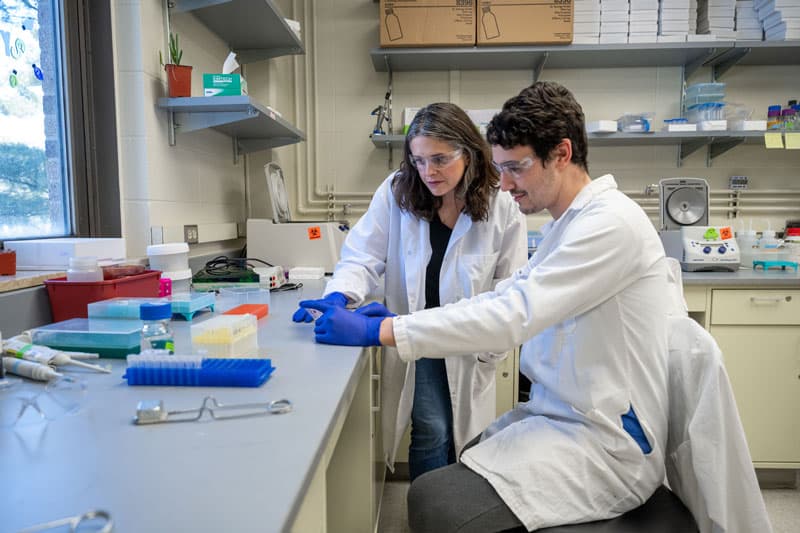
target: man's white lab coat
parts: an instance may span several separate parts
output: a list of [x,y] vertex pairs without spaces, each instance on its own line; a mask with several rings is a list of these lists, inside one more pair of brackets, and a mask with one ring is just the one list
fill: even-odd
[[[400,315],[425,309],[425,273],[431,254],[428,222],[400,210],[391,191],[392,173],[378,188],[367,211],[348,234],[332,279],[326,286],[325,294],[338,290],[359,306],[369,296],[383,291],[388,309]],[[527,256],[527,232],[525,219],[509,194],[498,191],[491,200],[488,222],[474,222],[462,212],[453,229],[442,264],[439,280],[440,305],[444,305],[492,289],[497,281],[506,278],[525,263]],[[496,396],[495,379],[496,363],[506,356],[506,349],[491,353],[468,349],[460,351],[471,355],[445,359],[453,413],[453,428],[456,453],[471,439],[481,433],[496,417]],[[414,393],[415,366],[399,359],[394,348],[386,347],[383,352],[382,369],[382,415],[383,439],[387,465],[393,467],[397,449],[410,419]]]
[[[667,310],[670,304],[666,261],[660,238],[642,209],[618,190],[612,175],[595,179],[578,194],[562,217],[543,226],[544,240],[526,266],[489,292],[467,301],[394,319],[394,332],[400,358],[410,361],[416,358],[454,355],[470,351],[501,352],[524,342],[520,369],[532,382],[531,399],[498,419],[485,434],[482,441],[462,454],[461,462],[487,479],[528,530],[560,524],[583,522],[617,516],[643,503],[664,480],[664,452],[667,435]],[[647,455],[623,428],[621,417],[633,407],[652,450]]]

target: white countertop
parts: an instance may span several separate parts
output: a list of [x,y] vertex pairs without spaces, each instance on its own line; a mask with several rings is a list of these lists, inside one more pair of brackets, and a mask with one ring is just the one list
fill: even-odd
[[[346,408],[358,377],[369,360],[360,348],[319,345],[313,342],[313,324],[296,324],[290,321],[298,299],[297,292],[273,293],[269,316],[259,322],[259,346],[271,357],[276,370],[264,385],[258,388],[132,387],[121,379],[125,365],[124,360],[111,360],[115,370],[109,375],[71,371],[86,378],[90,388],[82,411],[45,424],[12,429],[0,428],[0,530],[13,531],[45,521],[103,508],[111,513],[117,533],[168,531],[216,532],[281,531],[291,526],[339,411]],[[295,404],[293,413],[244,419],[137,426],[131,423],[139,400],[163,400],[167,410],[199,407],[206,395],[213,395],[222,403],[257,402],[288,398]],[[189,323],[174,320],[177,352],[189,347]],[[321,282],[307,282],[302,298],[313,297],[323,289]],[[25,384],[30,391],[41,391],[41,385]],[[206,320],[211,313],[197,314],[195,321]],[[0,409],[10,408],[10,402],[0,402]]]

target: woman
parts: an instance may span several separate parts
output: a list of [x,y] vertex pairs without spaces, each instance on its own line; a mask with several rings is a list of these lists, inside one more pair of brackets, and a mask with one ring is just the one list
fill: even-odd
[[[340,306],[357,306],[382,290],[388,308],[400,314],[451,303],[492,289],[495,282],[506,277],[527,262],[526,221],[509,194],[499,191],[499,177],[491,162],[491,150],[465,112],[452,103],[435,103],[421,109],[413,120],[405,139],[404,157],[399,170],[391,174],[377,189],[368,210],[348,234],[333,276],[324,293],[323,301]],[[417,360],[413,366],[401,361],[393,347],[384,350],[382,368],[383,439],[387,463],[393,469],[396,452],[406,427],[411,420],[409,467],[411,480],[430,470],[453,463],[463,446],[495,419],[495,366],[506,354],[477,353],[472,356]],[[302,307],[292,317],[296,322],[312,320]],[[359,312],[372,312],[368,306]]]

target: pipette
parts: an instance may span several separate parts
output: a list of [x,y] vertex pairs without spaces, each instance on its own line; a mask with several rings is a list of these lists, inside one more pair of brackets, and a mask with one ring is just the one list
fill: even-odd
[[2,364],[7,372],[13,374],[39,381],[49,381],[56,378],[60,378],[65,377],[48,366],[31,361],[9,357],[0,357]]
[[72,359],[69,352],[58,351],[48,347],[28,343],[18,337],[14,337],[3,342],[3,349],[6,355],[35,362],[46,365],[52,366],[73,365],[94,370],[99,372],[110,373],[110,369],[76,360]]

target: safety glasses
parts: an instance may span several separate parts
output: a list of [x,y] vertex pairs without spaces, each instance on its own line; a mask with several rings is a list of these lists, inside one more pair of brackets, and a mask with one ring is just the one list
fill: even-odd
[[451,152],[433,155],[427,158],[410,155],[409,158],[409,163],[414,166],[420,171],[425,171],[426,166],[430,166],[432,169],[441,170],[452,166],[461,156],[463,152],[462,149],[458,149]]
[[529,156],[517,161],[509,161],[499,164],[492,161],[492,165],[501,176],[505,172],[509,173],[514,179],[519,179],[534,165],[534,157]]
[[70,379],[58,379],[50,382],[46,385],[25,382],[8,378],[0,389],[0,428],[9,428],[36,424],[45,421],[53,421],[65,416],[72,415],[78,412],[85,402],[87,387],[84,382]]

